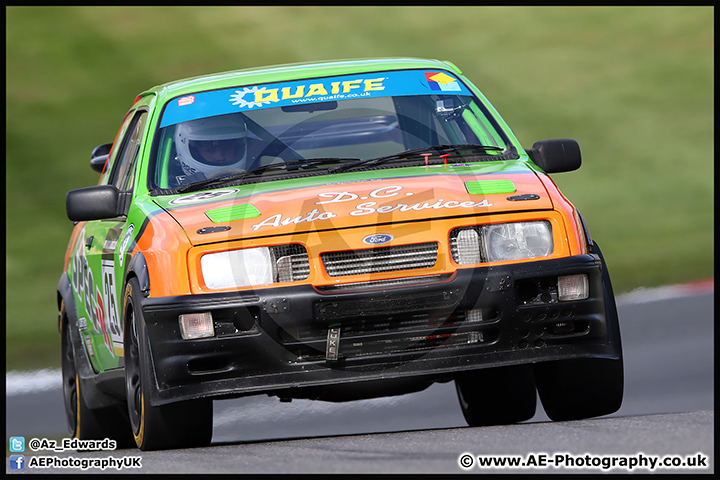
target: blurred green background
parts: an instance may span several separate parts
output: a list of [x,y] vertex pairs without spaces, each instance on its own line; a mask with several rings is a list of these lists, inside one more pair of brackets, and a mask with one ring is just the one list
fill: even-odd
[[617,294],[639,287],[683,282],[713,277],[714,32],[713,7],[105,7],[7,7],[6,12],[6,357],[8,370],[60,366],[55,294],[72,225],[65,216],[64,197],[67,190],[95,184],[99,176],[89,168],[90,152],[95,145],[112,141],[122,118],[138,93],[152,86],[180,78],[228,70],[282,63],[347,58],[408,56],[452,60],[492,102],[527,149],[540,139],[574,138],[582,145],[583,167],[575,172],[554,175],[554,180],[588,220],[592,234],[604,250]]

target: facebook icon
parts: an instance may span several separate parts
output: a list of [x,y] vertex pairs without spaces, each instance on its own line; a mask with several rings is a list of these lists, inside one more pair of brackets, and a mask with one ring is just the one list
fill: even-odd
[[23,470],[25,461],[24,455],[11,455],[9,459],[10,461],[10,469],[13,470]]

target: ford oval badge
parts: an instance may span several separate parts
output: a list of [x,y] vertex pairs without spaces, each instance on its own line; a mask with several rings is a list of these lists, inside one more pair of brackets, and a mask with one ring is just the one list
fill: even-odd
[[382,245],[388,243],[394,239],[393,235],[387,234],[372,234],[362,239],[363,243],[370,245]]

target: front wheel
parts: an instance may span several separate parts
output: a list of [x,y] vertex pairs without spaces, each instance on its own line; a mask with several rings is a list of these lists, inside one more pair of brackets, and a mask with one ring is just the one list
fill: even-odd
[[536,408],[536,393],[532,370],[526,364],[517,366],[499,367],[462,373],[455,381],[458,397],[463,415],[469,425],[473,427],[510,424],[528,420],[534,416]]
[[125,370],[128,411],[133,434],[137,445],[143,451],[152,450],[197,447],[208,446],[212,436],[212,401],[208,399],[178,402],[154,407],[149,401],[152,384],[150,346],[147,329],[140,306],[139,297],[140,291],[138,281],[132,278],[126,288],[125,295],[126,315],[124,325],[125,357]]
[[623,368],[622,359],[617,360],[592,358],[586,359],[568,360],[537,364],[535,370],[539,395],[546,413],[552,421],[568,421],[600,416],[616,412],[621,407],[623,392]]
[[63,302],[61,314],[62,318],[61,329],[61,368],[62,372],[64,404],[68,428],[72,437],[84,440],[101,440],[107,438],[117,441],[117,448],[126,448],[133,444],[126,412],[120,407],[108,407],[100,409],[92,409],[87,406],[86,395],[88,394],[82,386],[78,373],[76,356],[71,337],[69,321],[65,313]]
[[599,255],[602,262],[602,283],[606,322],[610,343],[615,343],[620,357],[616,359],[590,358],[566,360],[535,364],[534,371],[538,392],[544,409],[549,418],[554,421],[576,420],[610,414],[618,411],[622,403],[624,388],[624,369],[618,315],[611,282],[603,256],[598,246],[594,244],[591,251]]

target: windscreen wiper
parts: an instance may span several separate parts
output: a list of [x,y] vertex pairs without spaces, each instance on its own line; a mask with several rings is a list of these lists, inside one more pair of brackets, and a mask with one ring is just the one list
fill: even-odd
[[214,178],[207,178],[176,189],[178,193],[186,193],[225,184],[229,182],[246,176],[248,172],[245,171]]
[[[376,165],[391,161],[400,160],[405,160],[422,154],[441,153],[449,152],[458,153],[467,151],[475,154],[480,153],[486,153],[494,151],[503,151],[506,147],[491,146],[472,144],[465,144],[461,145],[439,145],[410,150],[388,156],[361,160],[354,163],[350,163],[336,166],[328,169],[328,173],[338,173],[356,167],[364,165]],[[424,157],[427,162],[429,155]]]
[[356,158],[330,158],[323,158],[300,159],[288,162],[275,163],[254,168],[250,170],[231,174],[215,178],[208,178],[177,189],[178,193],[185,193],[202,189],[223,185],[236,180],[274,170],[284,170],[289,171],[326,164],[335,164],[345,162],[356,162],[360,160]]
[[357,158],[347,158],[325,157],[320,158],[300,159],[289,162],[277,163],[255,168],[246,173],[260,172],[278,169],[293,170],[327,164],[332,164],[361,161]]

